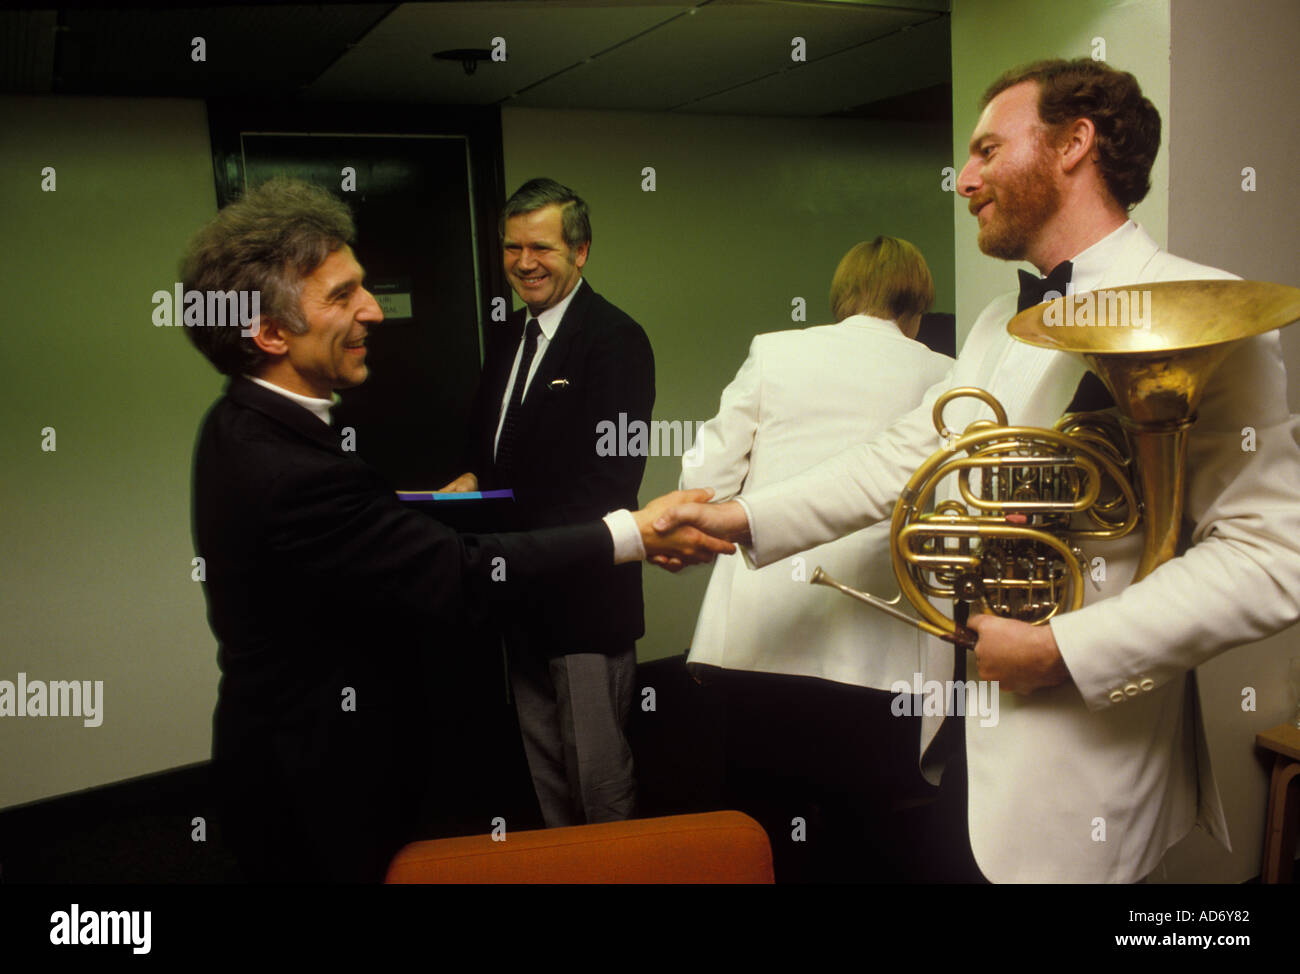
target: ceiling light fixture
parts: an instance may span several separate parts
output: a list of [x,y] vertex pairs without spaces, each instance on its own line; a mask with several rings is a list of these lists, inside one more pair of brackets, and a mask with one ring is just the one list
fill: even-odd
[[479,61],[491,59],[491,51],[483,48],[466,48],[462,49],[453,49],[434,53],[432,57],[437,60],[454,61],[460,61],[466,75],[474,74]]

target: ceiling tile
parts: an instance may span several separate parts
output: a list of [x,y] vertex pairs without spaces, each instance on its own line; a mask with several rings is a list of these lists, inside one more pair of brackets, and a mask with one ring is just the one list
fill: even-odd
[[926,22],[835,54],[715,95],[678,107],[682,111],[717,114],[813,116],[837,112],[896,95],[950,81],[949,17],[928,13]]
[[[515,0],[511,2],[459,2],[428,4],[404,4],[331,67],[310,89],[312,97],[414,100],[448,104],[487,104],[496,102],[684,13],[692,4],[620,4],[616,6],[591,7]],[[433,60],[433,52],[462,48],[491,48],[495,36],[505,39],[505,62],[481,61],[472,75],[466,75],[460,64]]]
[[[769,77],[782,77],[841,50],[850,49],[936,15],[928,13],[857,6],[832,6],[758,2],[751,0],[719,0],[632,41],[595,60],[546,81],[509,102],[513,105],[532,107],[570,107],[668,110]],[[806,63],[792,61],[793,38],[802,38]]]

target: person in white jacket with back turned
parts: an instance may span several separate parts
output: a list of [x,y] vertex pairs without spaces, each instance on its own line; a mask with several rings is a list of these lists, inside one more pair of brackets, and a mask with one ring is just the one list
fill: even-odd
[[[756,571],[746,570],[738,555],[721,556],[715,564],[687,660],[715,698],[727,697],[727,801],[762,820],[772,837],[779,878],[893,878],[872,851],[890,802],[908,780],[923,788],[915,768],[916,722],[891,719],[889,687],[898,679],[910,684],[918,669],[919,631],[824,589],[811,589],[806,582],[817,565],[847,584],[888,597],[897,590],[889,560],[887,524],[863,530]],[[783,480],[888,427],[911,408],[953,362],[914,340],[922,316],[933,301],[933,282],[923,257],[910,243],[887,236],[855,245],[841,260],[832,281],[831,303],[837,324],[756,335],[743,366],[722,394],[719,413],[700,429],[695,447],[684,457],[681,485],[709,484],[719,500]],[[798,816],[812,833],[793,846],[791,821]]]

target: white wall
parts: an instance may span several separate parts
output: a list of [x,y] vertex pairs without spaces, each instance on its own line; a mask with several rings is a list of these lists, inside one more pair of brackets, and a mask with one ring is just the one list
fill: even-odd
[[[1300,113],[1300,91],[1288,66],[1300,49],[1300,9],[1293,0],[1250,0],[1230,6],[1210,0],[1177,0],[1172,10],[1172,93],[1168,129],[1170,166],[1169,245],[1171,251],[1252,279],[1300,286],[1300,189],[1294,162],[1300,146],[1295,120]],[[1259,874],[1267,791],[1267,766],[1253,745],[1255,733],[1281,723],[1289,714],[1286,683],[1288,659],[1300,656],[1300,627],[1293,627],[1274,637],[1220,656],[1199,670],[1213,764],[1227,810],[1234,847],[1231,854],[1199,831],[1170,853],[1159,877],[1178,883],[1206,878],[1238,882]],[[1290,409],[1300,409],[1300,324],[1282,331],[1283,352],[1288,370]],[[1242,693],[1247,686],[1257,691],[1256,711],[1242,711]],[[1242,168],[1254,168],[1256,190],[1243,191]]]

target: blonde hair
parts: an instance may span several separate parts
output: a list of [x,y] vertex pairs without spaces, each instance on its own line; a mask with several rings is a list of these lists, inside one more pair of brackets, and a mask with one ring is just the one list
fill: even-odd
[[934,301],[934,283],[927,264],[918,249],[907,241],[887,236],[879,236],[870,242],[860,242],[847,252],[837,266],[831,285],[830,302],[836,323],[854,314],[865,314],[893,321],[902,326],[926,312]]

